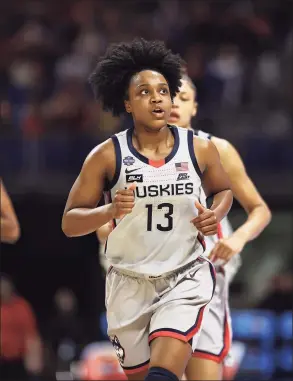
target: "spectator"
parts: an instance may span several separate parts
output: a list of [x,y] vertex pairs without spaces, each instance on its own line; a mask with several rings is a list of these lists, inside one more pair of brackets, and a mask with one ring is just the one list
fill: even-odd
[[42,349],[41,340],[36,325],[36,320],[33,312],[27,301],[16,293],[12,282],[9,277],[5,275],[1,275],[0,283],[1,299],[1,342],[0,371],[2,380],[24,380],[28,379],[30,375],[39,375],[42,370]]
[[58,371],[69,371],[70,363],[78,358],[81,350],[86,342],[85,338],[83,325],[77,314],[77,305],[76,298],[72,291],[63,287],[57,291],[55,295],[55,304],[56,312],[49,322],[46,336],[51,352],[52,359],[55,364],[55,369]]
[[1,200],[0,207],[0,224],[1,222],[0,234],[1,242],[12,243],[16,242],[19,238],[20,234],[20,229],[18,220],[16,215],[10,198],[0,177],[0,192]]
[[270,289],[271,289],[269,295],[260,303],[259,308],[266,309],[272,309],[276,312],[283,312],[287,310],[292,310],[293,290],[293,274],[290,272],[285,272],[278,275],[273,278],[271,282]]

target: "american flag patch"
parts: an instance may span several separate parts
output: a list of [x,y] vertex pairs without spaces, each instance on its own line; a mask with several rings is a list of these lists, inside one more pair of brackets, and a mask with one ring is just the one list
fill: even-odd
[[188,162],[182,162],[178,163],[175,163],[176,172],[177,171],[188,171]]

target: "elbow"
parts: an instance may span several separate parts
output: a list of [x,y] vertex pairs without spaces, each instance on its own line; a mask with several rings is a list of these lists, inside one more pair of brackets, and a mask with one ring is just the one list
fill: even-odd
[[265,210],[267,225],[271,222],[272,218],[272,213],[268,206],[266,204],[265,206]]
[[21,233],[19,225],[18,225],[14,228],[13,233],[13,237],[12,235],[13,241],[13,243],[16,243],[19,239],[21,235]]
[[62,230],[66,237],[71,238],[69,237],[73,237],[72,230],[71,232],[70,226],[68,222],[68,217],[67,219],[65,214],[62,219],[62,223],[61,226]]
[[20,228],[18,224],[16,224],[10,231],[9,238],[8,236],[7,242],[13,244],[15,244],[19,239],[21,234],[20,232]]

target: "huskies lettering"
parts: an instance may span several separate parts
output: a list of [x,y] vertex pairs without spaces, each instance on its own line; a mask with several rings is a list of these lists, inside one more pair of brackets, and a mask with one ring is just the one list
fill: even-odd
[[135,174],[131,175],[126,175],[126,181],[127,183],[138,182],[143,182],[143,175],[141,174]]
[[153,185],[147,186],[137,187],[135,191],[136,193],[136,197],[141,198],[150,197],[167,196],[182,195],[186,194],[188,195],[193,194],[193,192],[194,188],[193,183],[175,183],[177,184],[157,185]]

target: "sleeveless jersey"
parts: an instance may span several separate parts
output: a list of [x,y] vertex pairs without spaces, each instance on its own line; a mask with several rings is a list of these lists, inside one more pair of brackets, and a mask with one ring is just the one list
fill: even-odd
[[[222,219],[219,225],[218,231],[218,235],[210,236],[205,237],[205,241],[206,245],[205,255],[208,256],[216,243],[220,238],[224,238],[228,237],[233,233],[233,229],[230,222],[229,223],[228,216]],[[241,259],[240,254],[235,254],[231,259],[225,266],[225,271],[230,281],[234,276],[238,270],[241,265]],[[195,130],[194,133],[197,136],[206,139],[211,140],[213,136],[212,135],[200,130]],[[204,205],[206,202],[204,192],[202,194],[201,203]],[[220,264],[220,260],[218,264],[216,261],[215,265]]]
[[116,157],[116,172],[112,181],[105,193],[105,202],[111,202],[117,190],[127,188],[131,183],[136,182],[137,186],[134,192],[135,196],[135,205],[131,213],[119,220],[113,221],[114,229],[110,234],[105,246],[105,254],[108,263],[116,268],[153,276],[157,276],[177,269],[193,261],[204,252],[203,243],[198,240],[198,232],[190,221],[198,214],[194,204],[196,199],[200,199],[202,191],[201,174],[194,152],[194,136],[193,131],[173,126],[169,126],[174,136],[174,147],[170,153],[165,159],[158,161],[153,161],[140,154],[133,145],[132,140],[133,129],[129,129],[112,136]]

